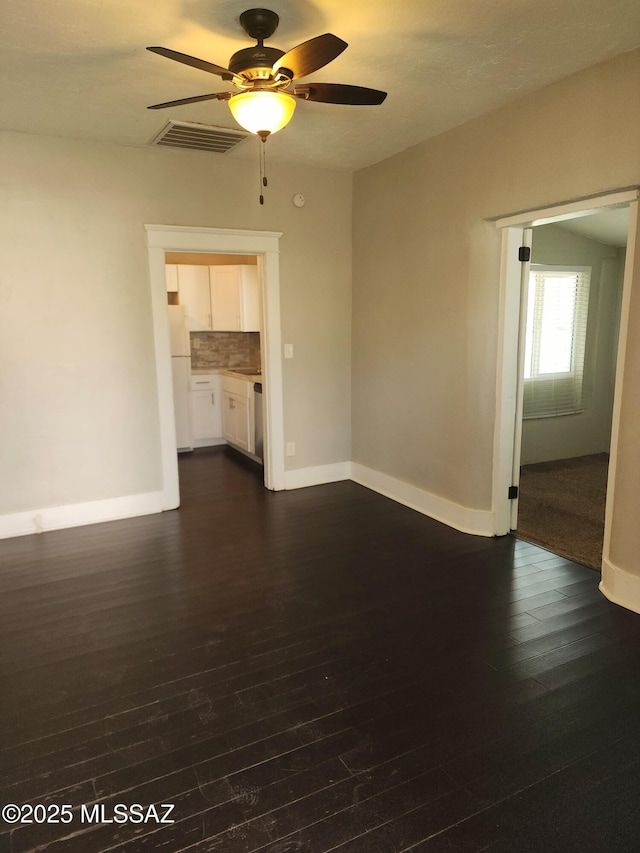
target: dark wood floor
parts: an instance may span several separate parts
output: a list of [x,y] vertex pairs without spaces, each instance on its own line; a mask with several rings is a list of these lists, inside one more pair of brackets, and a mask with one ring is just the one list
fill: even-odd
[[[0,824],[0,853],[39,850],[66,853],[177,851],[235,853],[399,853],[403,851],[639,851],[640,843],[640,617],[608,603],[597,590],[598,574],[510,537],[492,540],[460,534],[350,482],[276,494],[264,491],[254,465],[218,447],[181,459],[182,508],[175,512],[0,542],[1,803],[73,805],[71,824]],[[82,823],[80,805],[98,803],[112,816],[114,804],[174,804],[173,823]]]

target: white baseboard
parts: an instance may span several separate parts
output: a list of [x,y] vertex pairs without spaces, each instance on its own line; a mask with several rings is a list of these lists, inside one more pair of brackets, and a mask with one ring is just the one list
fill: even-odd
[[492,537],[496,535],[496,520],[492,511],[476,510],[467,508],[428,492],[410,484],[357,463],[351,463],[351,477],[353,481],[462,532],[477,535]]
[[79,504],[50,507],[0,516],[0,539],[114,520],[155,513],[168,509],[163,492],[148,493],[89,502]]
[[284,487],[286,490],[302,488],[350,479],[350,473],[351,463],[347,462],[343,462],[298,469],[286,470],[284,473]]
[[[495,518],[493,512],[469,509],[390,476],[356,463],[342,462],[285,471],[285,489],[290,490],[351,479],[355,482],[462,532],[485,536],[496,536]],[[169,508],[162,491],[78,504],[45,508],[0,516],[0,539],[160,512]],[[640,609],[640,579],[636,579],[639,586],[637,596]]]
[[602,578],[598,589],[612,602],[640,614],[640,576],[629,572],[616,566],[603,556],[602,571]]
[[199,448],[215,446],[226,445],[227,443],[226,439],[222,438],[209,438],[207,439],[197,439],[193,440],[193,445],[194,449]]

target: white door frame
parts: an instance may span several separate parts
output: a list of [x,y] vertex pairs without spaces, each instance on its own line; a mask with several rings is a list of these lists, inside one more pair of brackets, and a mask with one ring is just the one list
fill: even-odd
[[279,240],[282,232],[274,232],[159,225],[146,225],[152,304],[163,481],[163,509],[173,509],[179,506],[179,485],[174,420],[165,269],[165,252],[189,252],[248,255],[257,256],[259,273],[263,291],[263,315],[261,347],[264,372],[264,467],[265,487],[271,490],[284,490],[284,440],[279,268]]
[[518,367],[518,345],[520,329],[522,264],[518,259],[518,249],[523,243],[525,229],[596,213],[606,209],[629,207],[630,211],[627,249],[616,373],[605,531],[605,557],[607,557],[610,538],[613,486],[617,454],[623,370],[630,298],[633,273],[629,258],[633,256],[640,189],[618,191],[569,203],[538,209],[500,218],[494,221],[495,226],[502,230],[502,241],[496,401],[496,418],[494,434],[492,505],[496,526],[496,535],[505,535],[514,527],[517,510],[508,496],[509,486],[518,484],[513,479],[515,468],[519,463],[522,416],[518,401],[522,399],[523,384],[521,372]]

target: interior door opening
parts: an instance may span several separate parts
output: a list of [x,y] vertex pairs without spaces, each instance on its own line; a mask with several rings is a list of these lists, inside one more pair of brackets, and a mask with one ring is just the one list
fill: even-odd
[[[599,587],[606,598],[640,613],[640,591],[636,577],[627,567],[630,557],[625,539],[633,506],[633,487],[627,466],[633,457],[632,431],[635,381],[634,367],[635,343],[631,337],[637,291],[640,284],[637,252],[640,245],[640,188],[633,187],[501,217],[493,222],[502,233],[497,374],[497,404],[494,435],[492,503],[496,535],[507,535],[518,526],[511,523],[512,514],[517,512],[517,487],[519,482],[519,466],[514,466],[514,460],[521,458],[514,451],[522,431],[522,417],[517,415],[524,384],[518,381],[518,351],[524,352],[524,340],[519,341],[522,272],[521,249],[526,231],[540,225],[560,222],[575,217],[586,217],[605,210],[628,209],[628,224],[618,345],[615,355],[616,369],[605,513],[604,536],[601,565],[602,577]],[[515,483],[513,467],[517,467]]]
[[194,252],[165,252],[165,269],[167,292],[167,308],[170,332],[174,413],[176,430],[176,449],[178,453],[198,453],[199,449],[227,445],[235,452],[244,456],[258,469],[263,480],[263,388],[262,384],[263,290],[257,256]]
[[146,224],[145,228],[149,265],[149,274],[156,363],[156,389],[158,401],[158,423],[160,442],[163,510],[176,509],[180,504],[178,461],[173,396],[171,353],[169,336],[166,255],[171,252],[256,256],[258,264],[262,300],[261,357],[263,371],[264,487],[275,492],[284,488],[284,424],[280,306],[279,245],[282,232],[238,230],[202,227]]
[[612,210],[532,228],[530,268],[526,274],[526,304],[521,316],[520,338],[525,348],[519,369],[523,395],[519,458],[514,460],[519,476],[519,494],[511,525],[514,535],[597,570],[601,568],[604,538],[605,511],[618,343],[628,224],[628,208]]

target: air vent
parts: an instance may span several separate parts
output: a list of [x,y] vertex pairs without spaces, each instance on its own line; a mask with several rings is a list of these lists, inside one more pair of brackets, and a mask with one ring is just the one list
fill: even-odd
[[155,145],[194,150],[208,151],[218,153],[225,153],[251,135],[247,132],[240,130],[210,126],[201,123],[169,121],[165,127],[151,140],[151,144]]

